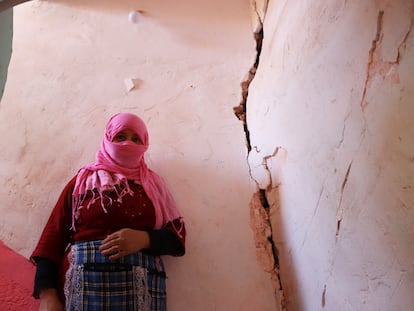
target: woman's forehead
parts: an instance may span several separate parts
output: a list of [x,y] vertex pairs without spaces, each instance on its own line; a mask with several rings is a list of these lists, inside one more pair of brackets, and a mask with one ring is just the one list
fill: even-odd
[[129,114],[117,114],[111,118],[108,125],[115,128],[133,128],[137,127],[140,123],[143,123],[137,116]]
[[126,128],[121,130],[117,133],[116,134],[122,133],[127,134],[134,134],[138,135],[138,134],[135,130],[128,128]]
[[131,114],[126,113],[122,113],[116,115],[112,117],[108,123],[106,130],[107,139],[112,140],[114,137],[116,135],[122,131],[129,130],[138,135],[142,141],[148,143],[148,135],[147,130],[145,124],[138,116]]

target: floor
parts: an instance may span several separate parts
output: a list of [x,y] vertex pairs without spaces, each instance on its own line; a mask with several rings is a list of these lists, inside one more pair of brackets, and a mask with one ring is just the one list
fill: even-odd
[[39,302],[32,297],[33,281],[35,269],[34,267],[26,258],[15,252],[0,241],[0,311],[33,311],[38,310],[39,306]]

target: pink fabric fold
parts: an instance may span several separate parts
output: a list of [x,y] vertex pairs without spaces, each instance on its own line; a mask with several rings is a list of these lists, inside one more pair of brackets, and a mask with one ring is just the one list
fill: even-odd
[[[160,229],[167,223],[182,216],[177,208],[175,201],[162,177],[147,167],[145,162],[144,155],[149,146],[149,141],[147,129],[145,123],[136,115],[129,113],[120,113],[111,117],[106,126],[104,137],[102,141],[101,146],[97,153],[95,162],[84,166],[78,172],[73,194],[72,229],[75,230],[76,216],[79,209],[84,208],[83,203],[88,191],[92,192],[94,196],[87,208],[97,200],[101,200],[101,205],[104,211],[107,212],[104,203],[105,191],[116,191],[118,196],[118,201],[122,201],[123,196],[133,193],[128,184],[128,180],[132,180],[141,184],[154,206],[156,219],[154,229]],[[113,138],[120,132],[129,129],[138,135],[143,145],[138,145],[132,141],[112,142]],[[179,227],[177,231],[179,234]]]

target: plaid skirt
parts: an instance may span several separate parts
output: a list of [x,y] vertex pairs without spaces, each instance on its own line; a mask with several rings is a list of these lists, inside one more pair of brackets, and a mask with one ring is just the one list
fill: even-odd
[[166,276],[163,264],[160,257],[146,255],[140,252],[128,255],[116,261],[111,261],[99,251],[101,240],[72,244],[69,256],[69,268],[67,272],[64,291],[66,300],[66,311],[166,311],[166,286],[165,282]]

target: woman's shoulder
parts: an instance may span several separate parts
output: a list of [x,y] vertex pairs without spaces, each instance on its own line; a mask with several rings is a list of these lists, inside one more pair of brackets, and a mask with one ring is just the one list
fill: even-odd
[[67,183],[67,185],[75,185],[77,178],[78,175],[77,174],[73,176]]
[[63,192],[71,192],[71,194],[75,186],[77,175],[76,175],[72,177],[66,184],[62,191]]

